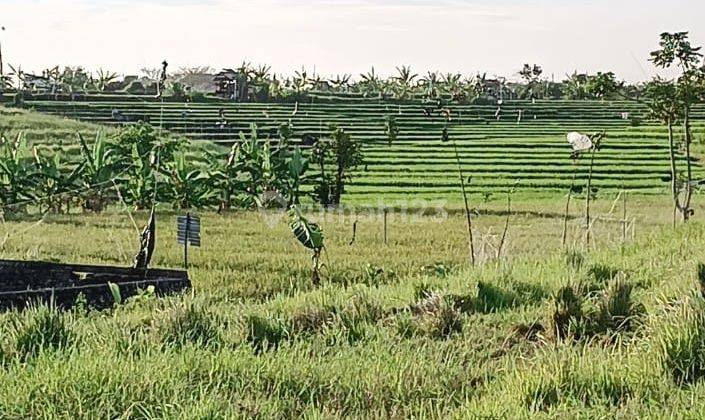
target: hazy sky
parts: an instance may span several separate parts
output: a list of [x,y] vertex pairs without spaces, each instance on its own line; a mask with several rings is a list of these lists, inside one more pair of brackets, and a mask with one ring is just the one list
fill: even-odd
[[524,62],[541,64],[549,78],[553,73],[558,80],[574,70],[585,71],[613,70],[622,78],[632,81],[648,79],[655,72],[648,62],[648,53],[656,47],[659,33],[665,31],[690,30],[692,40],[699,45],[705,43],[705,0],[291,0],[0,0],[0,25],[7,28],[0,35],[5,61],[34,71],[57,65],[82,65],[90,69],[104,68],[122,73],[136,74],[141,67],[157,67],[165,57],[173,68],[192,65],[209,65],[216,68],[237,66],[244,60],[272,65],[277,73],[290,73],[303,65],[324,75],[351,73],[355,76],[373,66],[383,75],[392,74],[396,65],[409,64],[417,72],[435,70],[474,74],[478,71],[514,77]]

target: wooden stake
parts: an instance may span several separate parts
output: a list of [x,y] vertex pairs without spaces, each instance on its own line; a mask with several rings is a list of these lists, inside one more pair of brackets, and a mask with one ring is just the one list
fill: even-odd
[[356,239],[356,233],[358,220],[356,219],[353,224],[352,233],[352,238],[348,245],[352,246],[355,243]]
[[497,249],[497,260],[500,260],[502,251],[506,238],[509,226],[510,219],[511,213],[511,196],[513,192],[514,188],[513,188],[508,192],[507,199],[507,213],[506,217],[503,231],[499,245]]
[[585,240],[587,248],[589,249],[591,237],[590,238],[591,224],[591,217],[590,213],[591,207],[591,187],[595,153],[596,151],[594,145],[591,154],[591,158],[589,171],[588,178],[586,195],[585,212],[585,224],[586,222]]
[[387,227],[387,221],[388,209],[386,206],[383,210],[383,228],[384,244],[386,245],[388,244]]
[[186,219],[185,239],[184,244],[184,267],[187,271],[189,266],[188,261],[188,245],[189,241],[190,219],[190,212],[187,212]]
[[574,188],[577,171],[577,168],[574,168],[574,170],[570,189],[569,190],[566,202],[564,216],[563,224],[562,241],[562,247],[565,247],[567,239],[567,233],[569,212],[570,204],[572,196],[572,192]]
[[622,202],[623,206],[622,217],[622,244],[626,243],[627,231],[627,195],[626,190],[623,189],[622,194]]
[[475,264],[475,255],[473,235],[472,222],[471,215],[466,192],[464,176],[459,155],[457,148],[457,143],[453,140],[454,149],[457,163],[462,195],[463,195],[466,218],[467,226],[468,242],[470,258],[470,262],[473,267]]

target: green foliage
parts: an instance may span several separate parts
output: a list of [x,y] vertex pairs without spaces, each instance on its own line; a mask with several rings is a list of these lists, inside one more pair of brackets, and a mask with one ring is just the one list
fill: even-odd
[[643,312],[643,308],[632,299],[633,286],[621,276],[610,282],[605,291],[598,304],[598,310],[597,319],[600,330],[609,332],[620,331],[628,331],[634,326],[637,316]]
[[43,199],[38,203],[41,208],[44,204],[47,210],[54,213],[61,213],[65,203],[68,208],[69,202],[75,197],[73,191],[80,173],[80,167],[71,169],[66,163],[62,161],[60,154],[54,154],[52,158],[42,157],[35,147],[34,153],[36,168],[34,189],[39,197]]
[[288,211],[291,218],[291,229],[298,241],[305,247],[314,251],[319,251],[324,247],[323,238],[324,240],[323,232],[317,224],[309,222],[305,217],[303,217],[299,209],[294,206]]
[[185,152],[181,151],[175,155],[173,161],[167,163],[167,184],[170,190],[170,195],[174,209],[194,209],[205,208],[211,205],[215,201],[216,193],[211,187],[211,182],[206,172],[199,168],[197,163],[194,164],[193,159],[188,159]]
[[115,175],[118,169],[118,157],[115,150],[102,132],[97,132],[93,145],[88,145],[82,134],[78,132],[78,137],[80,145],[81,156],[83,160],[78,173],[79,185],[84,192],[80,195],[84,209],[99,212],[103,210],[110,200],[106,192],[112,188]]
[[410,314],[403,314],[396,320],[398,333],[403,336],[409,338],[415,335],[426,335],[438,339],[447,339],[454,335],[462,332],[463,327],[463,323],[460,312],[455,307],[453,299],[447,296],[442,296],[434,292],[430,292],[419,300],[410,306]]
[[576,100],[580,100],[588,98],[587,86],[589,77],[587,74],[579,74],[575,72],[569,76],[563,83],[563,91],[564,95],[571,99]]
[[312,283],[317,285],[320,281],[320,273],[321,265],[320,260],[321,254],[324,248],[324,238],[322,230],[317,224],[309,222],[306,218],[303,217],[298,207],[292,206],[289,210],[289,215],[291,219],[290,228],[297,240],[305,247],[312,251]]
[[247,340],[257,352],[265,351],[271,348],[275,348],[284,340],[289,336],[288,332],[283,324],[277,320],[255,315],[251,315],[246,318],[247,332]]
[[155,191],[159,180],[169,173],[169,164],[174,161],[175,155],[182,151],[184,146],[183,140],[178,140],[162,135],[151,126],[144,123],[138,123],[124,128],[112,137],[114,155],[118,156],[121,173],[125,174],[121,178],[120,187],[122,191],[122,195],[127,202],[139,209],[149,208],[156,197],[157,201],[161,201],[160,191]]
[[602,100],[611,96],[618,92],[623,85],[622,82],[617,81],[615,74],[612,72],[598,72],[594,75],[589,76],[585,85],[585,92],[592,97]]
[[109,281],[108,286],[111,294],[113,298],[113,300],[116,305],[120,305],[122,302],[122,295],[118,284],[110,282]]
[[36,192],[34,188],[36,176],[36,168],[31,149],[25,136],[20,132],[16,138],[12,141],[4,137],[0,137],[0,188],[0,201],[3,207],[3,212],[7,214],[23,212],[27,205],[27,201],[36,198]]
[[580,333],[579,328],[580,323],[583,319],[583,309],[582,311],[583,298],[578,290],[572,286],[568,285],[560,288],[553,298],[554,307],[550,319],[551,332],[558,341]]
[[240,141],[234,144],[225,160],[211,154],[211,176],[216,189],[221,192],[221,208],[230,208],[234,203],[244,207],[268,207],[273,205],[294,204],[298,203],[300,198],[300,186],[306,177],[309,161],[300,148],[289,146],[288,139],[292,129],[288,124],[279,127],[279,140],[274,147],[269,140],[260,138],[256,126],[252,124],[249,137],[240,132]]
[[350,171],[363,163],[362,143],[356,140],[352,139],[350,135],[336,125],[332,125],[331,128],[330,140],[325,146],[335,165],[335,173],[333,176],[333,186],[329,204],[334,205],[340,204],[340,200],[344,190],[346,182],[351,178]]
[[525,64],[519,74],[525,80],[525,85],[522,90],[521,96],[524,98],[533,99],[542,96],[541,87],[541,80],[540,78],[543,73],[543,69],[538,65],[534,64],[534,65]]

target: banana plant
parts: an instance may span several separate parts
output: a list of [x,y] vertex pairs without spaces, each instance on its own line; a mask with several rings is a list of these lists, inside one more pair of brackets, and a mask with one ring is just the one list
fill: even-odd
[[289,204],[298,204],[300,195],[300,187],[309,166],[309,160],[304,155],[300,148],[297,146],[286,160],[286,164],[287,172],[284,181],[286,188],[285,194]]
[[37,202],[42,213],[42,205],[46,205],[46,211],[57,214],[62,213],[64,204],[66,205],[66,211],[70,211],[70,202],[76,197],[71,192],[77,187],[76,182],[80,173],[80,167],[70,168],[67,163],[62,162],[60,153],[53,153],[53,157],[44,157],[40,155],[36,146],[33,151],[36,168],[35,189],[39,198]]
[[245,203],[241,200],[245,195],[245,179],[241,178],[243,164],[238,155],[240,147],[240,143],[235,143],[231,148],[225,159],[218,153],[207,151],[208,161],[210,163],[208,171],[212,186],[219,192],[218,203],[219,211],[229,210],[236,200],[240,201],[237,204],[241,207],[250,207],[252,203]]
[[373,66],[370,71],[366,73],[360,74],[361,81],[357,84],[363,91],[364,96],[371,96],[376,93],[377,94],[381,94],[381,80],[375,70]]
[[183,140],[168,138],[159,134],[148,124],[141,123],[124,128],[114,138],[111,146],[116,157],[120,157],[119,166],[127,177],[121,184],[123,197],[137,209],[143,209],[150,208],[153,200],[161,191],[155,191],[155,185],[159,184],[159,180],[168,174],[167,163],[173,161],[175,155],[183,149],[184,144]]
[[328,80],[329,83],[335,90],[343,92],[347,92],[350,85],[351,75],[349,74],[345,74],[343,75],[338,75],[333,79]]
[[18,92],[23,90],[25,81],[25,75],[20,64],[16,67],[10,64],[7,64],[11,71],[9,75],[10,81],[13,77],[17,82],[16,89]]
[[106,139],[102,132],[98,132],[92,145],[90,147],[80,132],[77,134],[79,141],[82,161],[79,167],[78,183],[82,191],[80,198],[82,207],[86,210],[97,212],[101,212],[109,202],[109,198],[107,193],[113,186],[112,181],[119,182],[115,177],[118,168],[117,161],[114,151],[110,144]]
[[213,203],[216,197],[216,192],[211,188],[210,179],[207,173],[194,165],[188,164],[186,153],[181,152],[174,156],[174,160],[168,163],[168,177],[171,200],[175,209],[187,209],[207,207]]
[[97,78],[95,81],[95,86],[99,91],[104,92],[109,84],[117,80],[118,74],[107,70],[99,69],[97,73]]
[[324,237],[322,229],[316,224],[308,221],[301,213],[297,206],[292,206],[289,211],[289,215],[291,219],[290,227],[295,237],[303,246],[312,251],[312,283],[316,285],[320,283],[321,255],[324,248]]
[[0,203],[5,214],[22,213],[26,210],[27,202],[36,198],[35,184],[36,176],[36,169],[34,165],[31,149],[23,133],[19,133],[13,142],[4,137],[0,137]]
[[150,207],[156,194],[154,187],[157,183],[158,172],[155,170],[156,160],[156,155],[151,155],[152,157],[149,161],[145,161],[139,153],[138,146],[133,144],[130,155],[131,161],[130,165],[131,169],[128,173],[127,181],[122,184],[124,187],[124,196],[128,203],[132,204],[137,209],[146,209]]
[[242,207],[249,208],[263,205],[262,198],[265,191],[276,190],[277,184],[273,172],[271,149],[268,142],[262,142],[259,137],[256,125],[251,124],[249,137],[241,132],[239,136],[239,141],[233,145],[226,159],[215,157],[211,161],[215,162],[210,169],[212,181],[221,190],[220,209],[227,210],[235,200]]

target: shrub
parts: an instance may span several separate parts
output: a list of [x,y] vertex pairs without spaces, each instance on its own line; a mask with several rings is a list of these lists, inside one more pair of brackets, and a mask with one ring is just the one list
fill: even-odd
[[[331,329],[332,332],[339,332],[342,339],[352,345],[365,337],[366,333],[367,325],[380,319],[384,314],[382,308],[374,302],[365,294],[356,294],[348,300],[346,304],[335,313],[332,319],[334,324],[340,327],[336,329]],[[333,344],[339,340],[335,334],[329,338],[329,344]]]
[[699,263],[697,267],[697,274],[699,290],[701,297],[705,298],[705,264]]
[[485,313],[495,312],[495,311],[516,306],[519,301],[518,296],[513,291],[504,289],[489,283],[480,281],[477,285],[478,292],[476,309]]

